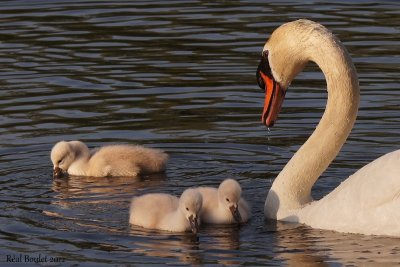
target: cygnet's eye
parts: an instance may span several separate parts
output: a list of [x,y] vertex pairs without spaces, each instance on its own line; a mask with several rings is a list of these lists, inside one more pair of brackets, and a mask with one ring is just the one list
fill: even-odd
[[186,207],[186,210],[189,211],[189,209],[190,208]]
[[57,163],[57,164],[61,164],[63,161],[63,159],[60,159]]
[[229,198],[226,198],[226,201],[229,202],[230,202]]

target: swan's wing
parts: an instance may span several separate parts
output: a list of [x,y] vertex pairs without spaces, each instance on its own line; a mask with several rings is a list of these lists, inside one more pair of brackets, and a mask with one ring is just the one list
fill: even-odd
[[322,199],[314,202],[300,211],[299,215],[300,221],[316,228],[335,230],[343,232],[384,235],[400,235],[400,150],[396,150],[381,157],[366,165],[348,178],[334,190]]
[[354,191],[358,191],[358,199],[353,199],[361,208],[366,210],[382,206],[394,201],[400,197],[400,150],[398,150],[393,152],[386,154],[366,165],[346,180],[350,181],[348,186],[354,189]]
[[383,205],[400,197],[400,150],[398,150],[384,155],[363,167],[344,181],[333,191],[318,202],[332,202],[332,206],[340,204],[359,209],[369,209]]
[[133,197],[130,208],[130,217],[129,222],[133,224],[148,228],[156,228],[165,217],[173,212],[177,209],[179,205],[179,201],[177,197],[171,195],[160,193],[153,193],[137,197]]

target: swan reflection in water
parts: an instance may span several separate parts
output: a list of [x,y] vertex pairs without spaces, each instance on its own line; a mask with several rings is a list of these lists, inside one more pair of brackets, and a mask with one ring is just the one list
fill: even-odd
[[236,265],[241,263],[239,250],[240,244],[239,238],[240,234],[240,227],[236,225],[202,225],[200,232],[197,236],[189,233],[176,233],[172,234],[167,232],[147,229],[132,225],[130,228],[130,235],[134,236],[136,240],[132,244],[132,253],[146,255],[147,257],[166,258],[168,259],[175,258],[179,264],[209,264]]
[[386,262],[388,265],[400,262],[400,247],[397,239],[383,236],[370,236],[358,234],[348,234],[327,230],[312,229],[308,226],[289,222],[271,220],[267,220],[263,229],[276,233],[276,243],[274,249],[274,254],[278,255],[277,258],[285,262],[289,266],[331,266],[332,263],[339,263],[343,265],[360,265]]
[[167,177],[165,173],[158,173],[144,176],[130,177],[102,177],[72,176],[65,178],[57,179],[53,179],[52,190],[59,194],[54,197],[59,200],[65,199],[86,200],[93,203],[100,202],[109,202],[127,195],[130,197],[134,196],[138,190],[145,188],[157,188],[161,186]]
[[52,190],[56,193],[51,204],[43,213],[51,218],[59,218],[63,220],[63,224],[67,222],[84,227],[89,227],[92,229],[102,229],[106,231],[126,231],[126,226],[128,222],[129,205],[130,201],[134,195],[142,194],[140,190],[151,190],[162,187],[167,177],[165,173],[159,173],[144,176],[132,177],[115,177],[105,178],[78,176],[71,176],[66,178],[54,179],[52,183]]

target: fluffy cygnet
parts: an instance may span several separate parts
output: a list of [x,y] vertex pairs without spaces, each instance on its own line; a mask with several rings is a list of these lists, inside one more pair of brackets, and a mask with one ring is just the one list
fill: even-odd
[[168,155],[159,149],[148,148],[137,145],[110,145],[102,147],[90,152],[88,148],[83,142],[77,141],[60,141],[52,148],[51,155],[51,160],[53,164],[55,177],[61,177],[66,171],[69,175],[82,176],[92,176],[96,177],[117,176],[136,176],[140,174],[145,174],[161,172],[165,170],[168,157]]
[[203,200],[203,205],[201,213],[201,221],[205,223],[220,224],[242,223],[247,222],[250,217],[250,209],[246,201],[241,196],[241,187],[237,181],[233,179],[227,179],[222,182],[218,188],[206,187],[200,187],[196,189],[202,194]]
[[159,193],[148,194],[133,198],[131,203],[130,212],[130,216],[129,223],[146,228],[164,230],[174,232],[183,232],[191,230],[192,232],[196,234],[200,225],[199,215],[202,205],[202,196],[196,189],[187,189],[182,194],[180,198],[167,194]]

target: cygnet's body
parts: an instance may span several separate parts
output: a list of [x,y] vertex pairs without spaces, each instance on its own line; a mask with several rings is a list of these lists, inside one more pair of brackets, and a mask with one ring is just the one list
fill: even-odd
[[218,188],[206,187],[200,187],[196,189],[202,194],[203,200],[203,205],[201,213],[201,221],[205,223],[218,224],[223,224],[242,223],[247,222],[251,215],[250,213],[250,209],[247,203],[241,196],[241,187],[237,181],[233,179],[227,179],[222,182]]
[[148,148],[137,145],[110,145],[99,148],[95,150],[91,153],[88,148],[83,142],[77,141],[61,141],[54,146],[51,152],[51,158],[54,168],[54,176],[60,176],[64,172],[74,176],[92,176],[96,177],[119,176],[136,176],[141,174],[145,174],[161,172],[165,170],[168,157],[168,155],[159,149]]
[[166,230],[164,231],[179,232],[192,231],[193,233],[197,233],[200,222],[199,215],[202,205],[202,196],[196,189],[187,189],[182,194],[180,198],[168,194],[158,193],[148,194],[138,197],[134,197],[131,202],[129,223],[151,229]]

